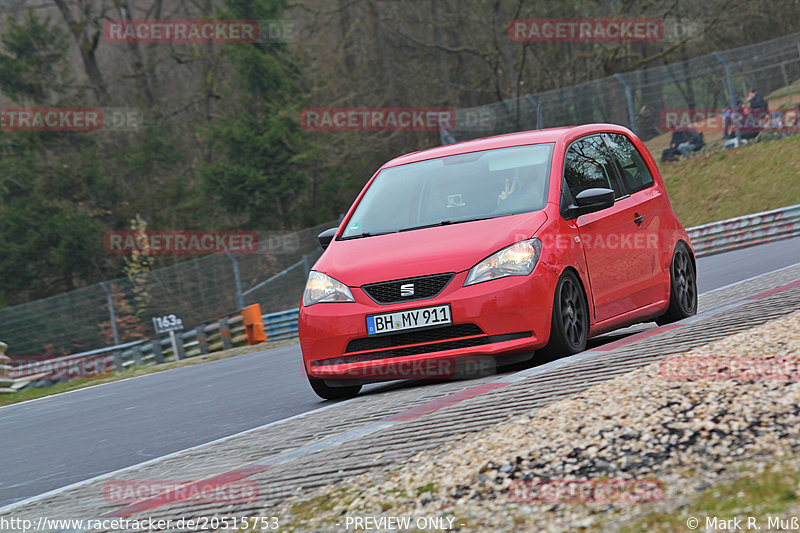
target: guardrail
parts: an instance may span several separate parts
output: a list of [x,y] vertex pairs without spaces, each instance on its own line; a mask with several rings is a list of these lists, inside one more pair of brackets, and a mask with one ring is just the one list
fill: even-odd
[[[39,358],[23,356],[0,361],[0,392],[14,392],[29,386],[47,386],[63,381],[80,377],[103,377],[110,371],[121,371],[138,366],[146,366],[184,359],[230,348],[246,345],[246,334],[241,314],[235,314],[175,335],[177,352],[173,348],[170,337],[142,340],[111,347],[55,358]],[[265,332],[268,338],[266,343],[296,337],[298,329],[298,308],[262,315]]]
[[695,251],[696,256],[700,257],[723,252],[738,248],[800,236],[800,204],[702,225],[686,229]]
[[[246,345],[246,335],[241,313],[208,324],[204,324],[176,335],[177,355],[174,351],[169,337],[156,339],[114,354],[113,363],[115,370],[121,371],[131,367],[158,364],[169,361],[176,361],[213,352]],[[267,343],[296,337],[298,329],[298,308],[278,312],[262,315],[265,333],[267,334]]]
[[63,356],[0,356],[0,392],[15,392],[24,388],[31,384],[41,387],[80,377],[97,377],[107,373],[112,367],[113,353],[145,342],[140,340],[119,345]]

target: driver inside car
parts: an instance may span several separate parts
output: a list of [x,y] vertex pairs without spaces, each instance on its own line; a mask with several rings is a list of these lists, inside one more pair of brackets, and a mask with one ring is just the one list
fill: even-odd
[[539,206],[544,198],[545,190],[545,174],[542,170],[542,164],[519,170],[519,177],[506,178],[504,188],[500,192],[497,199],[497,211],[510,212],[522,212],[534,210]]

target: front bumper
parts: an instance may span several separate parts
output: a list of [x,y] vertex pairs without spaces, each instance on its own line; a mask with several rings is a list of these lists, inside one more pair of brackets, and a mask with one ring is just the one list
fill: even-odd
[[[359,288],[351,288],[356,303],[323,303],[301,308],[299,326],[301,347],[308,376],[334,381],[353,380],[364,382],[419,378],[443,379],[469,377],[489,373],[494,367],[495,358],[536,350],[548,342],[557,272],[540,263],[530,275],[503,278],[465,287],[466,272],[458,273],[442,292],[434,298],[381,305],[374,302]],[[420,331],[400,332],[383,337],[368,337],[365,316],[430,306],[448,303],[451,308],[452,326]]]

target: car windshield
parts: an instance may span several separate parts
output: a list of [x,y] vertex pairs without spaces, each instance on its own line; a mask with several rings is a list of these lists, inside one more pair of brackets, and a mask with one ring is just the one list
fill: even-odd
[[385,169],[379,173],[359,203],[342,236],[343,239],[371,236],[534,211],[543,209],[546,203],[553,144],[548,143],[481,151],[427,160]]

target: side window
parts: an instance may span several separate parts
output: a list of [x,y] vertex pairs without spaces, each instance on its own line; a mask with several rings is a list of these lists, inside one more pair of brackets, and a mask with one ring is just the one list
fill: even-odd
[[625,135],[613,133],[608,135],[610,149],[619,163],[623,180],[628,191],[632,193],[648,188],[654,184],[652,176],[644,160],[631,141]]
[[623,193],[613,169],[613,164],[601,135],[593,135],[573,142],[569,147],[565,156],[564,171],[564,177],[568,190],[569,201],[573,199],[582,191],[592,188],[605,188],[614,190],[618,199]]

